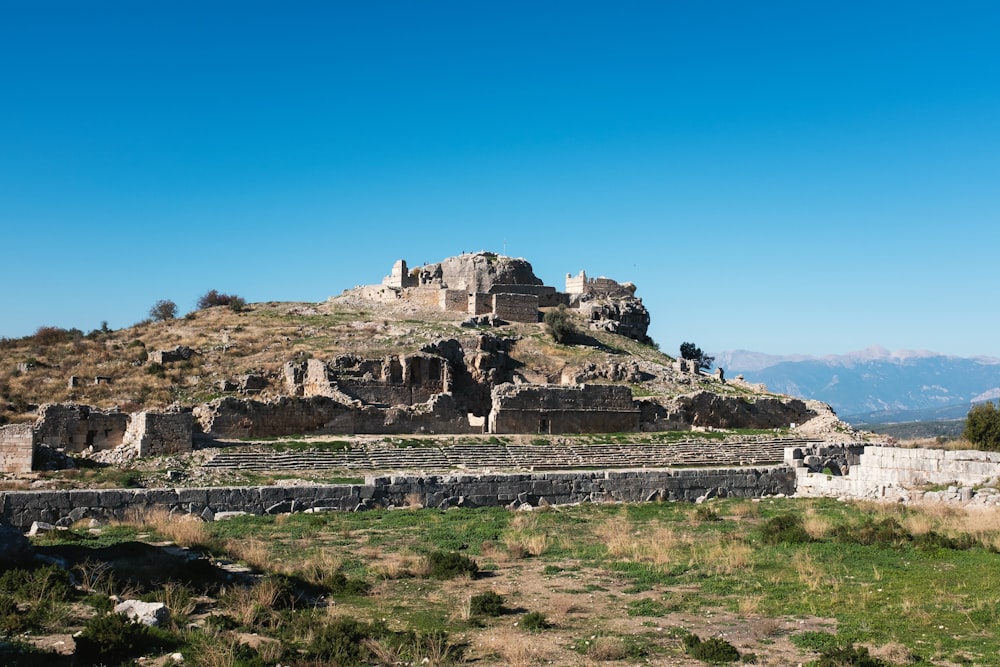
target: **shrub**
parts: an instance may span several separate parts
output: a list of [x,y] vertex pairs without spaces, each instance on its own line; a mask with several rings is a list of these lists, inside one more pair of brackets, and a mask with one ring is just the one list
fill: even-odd
[[368,656],[367,640],[385,635],[386,629],[379,624],[366,624],[351,618],[342,617],[318,630],[306,650],[309,656],[327,663],[345,667],[364,664]]
[[828,648],[822,651],[819,660],[815,663],[816,667],[888,667],[888,663],[869,654],[869,650],[864,647],[858,648],[852,645]]
[[549,628],[551,624],[547,620],[544,614],[540,612],[535,611],[533,612],[528,612],[521,618],[520,625],[524,630],[532,632],[540,631]]
[[461,554],[454,552],[446,552],[436,551],[428,554],[428,577],[436,579],[448,579],[460,576],[475,577],[479,569],[476,562]]
[[123,614],[107,614],[96,616],[88,620],[80,636],[76,638],[76,658],[82,664],[118,664],[147,653],[164,651],[173,648],[178,642],[168,633],[132,620]]
[[472,596],[470,603],[470,613],[474,615],[495,617],[503,614],[504,610],[503,604],[505,599],[500,595],[493,591],[488,591],[481,594]]
[[240,312],[245,309],[247,304],[245,300],[240,296],[221,293],[213,289],[200,297],[197,303],[197,309],[201,310],[204,309],[219,306],[228,306],[236,312]]
[[695,510],[695,517],[698,521],[703,522],[721,521],[722,519],[718,512],[713,507],[703,504],[697,506]]
[[1000,411],[992,401],[974,406],[967,415],[966,425],[962,436],[978,448],[990,451],[1000,451]]
[[764,542],[768,544],[798,544],[810,542],[810,537],[805,529],[799,516],[791,514],[773,516],[763,523],[761,527],[761,535]]
[[75,328],[66,330],[62,328],[50,326],[42,326],[37,329],[33,336],[34,343],[43,346],[48,346],[78,340],[83,337],[83,332]]
[[172,300],[158,300],[151,308],[149,312],[150,317],[155,321],[165,321],[175,318],[177,313],[177,306]]
[[570,340],[577,332],[576,326],[572,315],[563,304],[558,307],[545,313],[543,320],[546,330],[555,342],[560,344],[564,344]]
[[351,579],[340,572],[336,572],[323,580],[322,585],[330,594],[337,595],[362,596],[366,595],[370,590],[370,585],[362,579]]
[[688,634],[683,639],[683,644],[688,655],[703,661],[717,664],[737,661],[741,658],[738,650],[730,643],[720,638],[713,638],[703,641],[696,635]]
[[5,572],[0,577],[0,593],[5,593],[20,601],[37,603],[46,602],[61,602],[69,599],[73,590],[71,580],[68,572],[54,565],[45,565],[34,570],[12,569]]
[[912,536],[908,532],[897,520],[891,517],[887,517],[877,521],[868,519],[859,525],[840,525],[833,531],[833,535],[839,542],[859,544],[866,546],[898,547],[912,540]]

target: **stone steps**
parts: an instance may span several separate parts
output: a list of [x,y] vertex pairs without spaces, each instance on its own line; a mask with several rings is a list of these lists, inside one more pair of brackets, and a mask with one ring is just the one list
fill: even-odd
[[561,445],[518,445],[501,443],[459,444],[442,447],[395,447],[378,444],[333,451],[318,450],[287,452],[245,451],[221,452],[203,465],[207,468],[222,469],[270,470],[349,469],[358,470],[436,470],[471,469],[500,470],[545,470],[591,468],[627,468],[685,466],[728,466],[765,464],[782,462],[785,447],[803,446],[817,442],[804,439],[775,439],[729,442],[683,441],[672,443],[604,443]]

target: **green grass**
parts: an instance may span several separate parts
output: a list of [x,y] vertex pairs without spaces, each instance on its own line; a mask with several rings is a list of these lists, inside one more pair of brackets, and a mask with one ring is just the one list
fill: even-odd
[[[671,613],[702,618],[721,610],[746,618],[741,605],[754,599],[754,615],[790,621],[806,618],[825,619],[832,632],[795,632],[789,636],[808,662],[821,652],[864,645],[901,644],[926,664],[996,664],[1000,649],[1000,557],[989,545],[995,536],[989,532],[966,539],[935,540],[906,532],[907,519],[918,515],[919,509],[885,509],[876,517],[867,506],[824,500],[774,499],[753,503],[731,499],[712,502],[712,520],[706,520],[689,504],[580,505],[523,515],[498,508],[327,513],[261,517],[246,516],[204,525],[211,553],[225,559],[233,547],[255,541],[266,551],[261,561],[295,587],[301,564],[332,556],[336,562],[320,578],[336,598],[336,613],[366,623],[392,618],[392,632],[463,634],[477,629],[454,614],[460,595],[482,594],[503,582],[504,606],[552,614],[496,577],[535,573],[553,591],[578,596],[583,609],[596,599],[611,607],[618,619],[646,619],[668,628]],[[320,636],[331,620],[300,597],[295,603],[241,621],[234,611],[221,611],[245,630],[279,638],[290,650],[310,654],[305,637]],[[114,526],[95,536],[85,531],[61,531],[36,539],[36,543],[73,562],[97,559],[108,548],[123,544],[122,553],[149,560],[150,552],[133,547],[141,535],[131,526]],[[401,556],[417,562],[434,554],[493,571],[466,583],[435,580],[415,571],[402,572],[371,595],[364,594],[381,583],[379,565]],[[607,617],[579,621],[624,644],[616,649],[628,659],[642,660],[665,652],[681,656],[680,641],[665,631],[627,638],[607,631]],[[550,543],[538,556],[501,558],[510,535],[550,535]],[[804,519],[821,520],[827,528],[809,535],[809,540],[762,538],[786,517],[798,517],[791,525],[809,525]],[[590,632],[563,618],[555,623],[576,651],[587,652]],[[149,584],[135,583],[156,596],[160,571],[138,565],[121,570],[155,578]],[[195,629],[183,635],[184,651],[216,641]],[[633,545],[615,553],[613,533]],[[356,593],[335,593],[338,582]],[[760,645],[745,652],[766,653]],[[706,630],[690,629],[708,640]]]

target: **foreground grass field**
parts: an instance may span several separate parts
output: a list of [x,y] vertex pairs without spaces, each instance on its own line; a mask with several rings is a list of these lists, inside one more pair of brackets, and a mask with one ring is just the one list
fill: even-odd
[[[72,583],[55,567],[0,576],[0,631],[10,639],[0,658],[2,665],[117,664],[148,654],[147,664],[174,664],[170,654],[182,653],[185,664],[210,666],[458,664],[497,665],[585,664],[700,665],[712,660],[763,665],[999,665],[1000,656],[1000,513],[941,506],[922,508],[839,503],[825,499],[718,500],[704,504],[579,505],[516,514],[500,509],[407,510],[244,517],[209,524],[152,514],[125,525],[51,533],[35,542],[42,554],[62,560],[76,576]],[[111,594],[162,600],[173,610],[172,626],[150,632],[106,615]],[[78,631],[76,663],[38,646],[73,646],[55,640]],[[207,557],[196,561],[156,545],[167,540]],[[248,572],[219,569],[227,561],[245,565]]]

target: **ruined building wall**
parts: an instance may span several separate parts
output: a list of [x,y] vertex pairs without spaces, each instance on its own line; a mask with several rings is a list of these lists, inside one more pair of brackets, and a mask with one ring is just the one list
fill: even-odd
[[193,417],[190,412],[172,413],[144,411],[133,414],[128,428],[123,439],[123,444],[136,446],[140,456],[154,456],[184,453],[192,450]]
[[494,388],[492,396],[492,409],[489,416],[489,433],[569,433],[634,432],[640,430],[640,409],[634,404],[630,387],[615,385],[582,385],[570,386],[505,384]]
[[513,322],[537,323],[539,318],[539,301],[537,296],[527,294],[499,293],[492,295],[492,312],[502,319]]
[[456,312],[463,313],[468,312],[468,302],[469,296],[467,291],[462,289],[441,289],[439,295],[439,302],[438,307],[442,310],[448,312]]
[[479,293],[475,292],[468,295],[468,313],[471,315],[482,315],[491,313],[493,308],[493,300],[491,295],[484,293]]
[[306,433],[327,434],[331,433],[350,434],[354,432],[354,408],[326,397],[316,397],[307,398],[284,397],[268,403],[227,397],[194,408],[194,416],[203,432],[213,438],[240,438],[271,437]]
[[35,443],[35,434],[32,424],[13,424],[0,427],[0,472],[7,473],[31,472]]
[[96,411],[86,405],[64,404],[49,404],[41,407],[36,425],[39,442],[48,446],[64,448],[70,451],[79,452],[89,447],[99,450],[110,449],[120,445],[128,425],[129,417],[126,413]]

